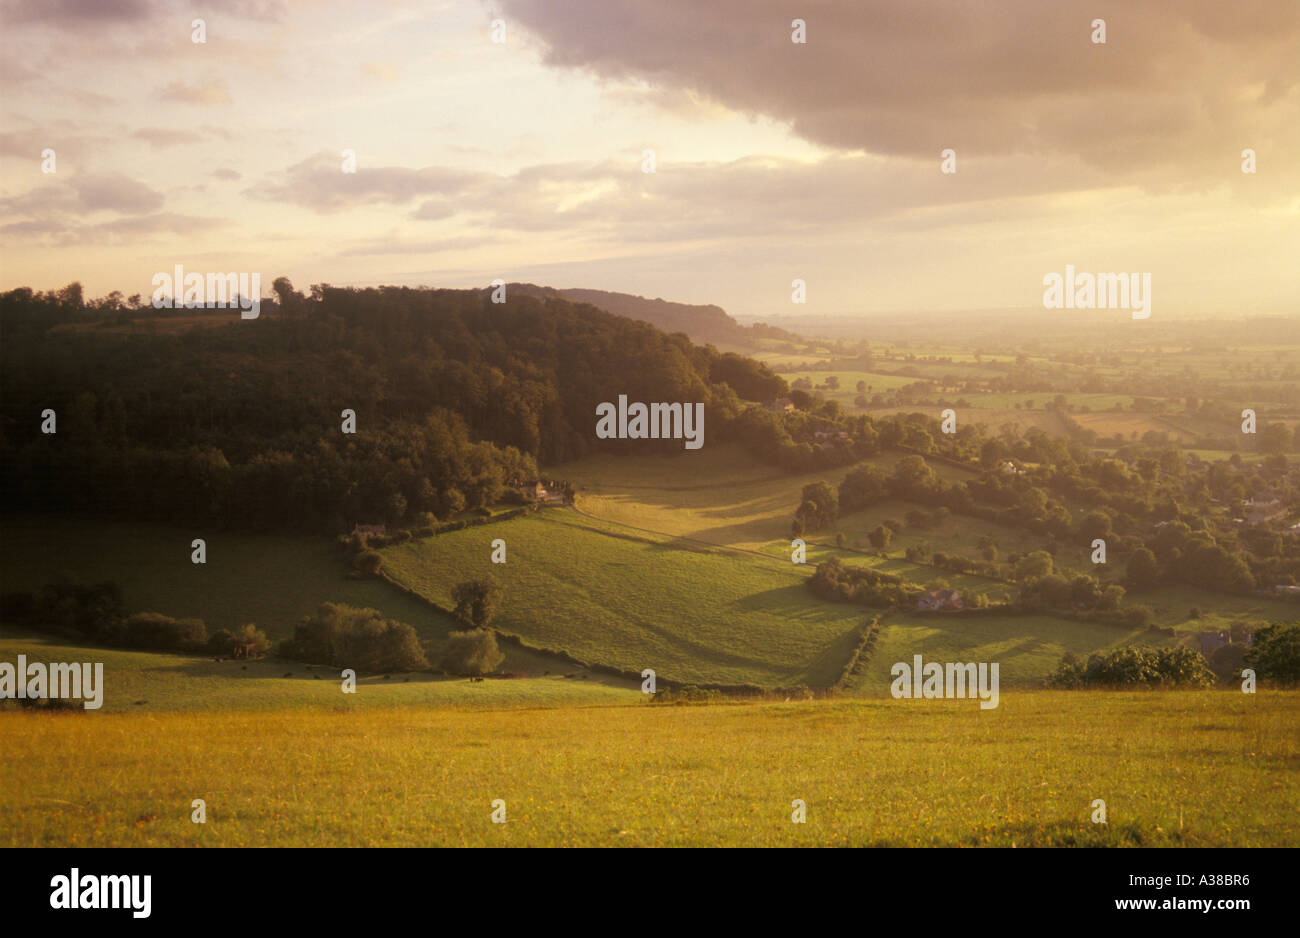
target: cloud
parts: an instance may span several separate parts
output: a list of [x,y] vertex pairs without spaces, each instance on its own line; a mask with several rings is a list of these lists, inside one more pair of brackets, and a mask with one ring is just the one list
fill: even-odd
[[250,190],[250,194],[263,199],[290,203],[325,213],[380,204],[401,205],[422,197],[461,195],[491,179],[489,174],[439,167],[416,169],[397,167],[366,167],[363,154],[359,154],[358,172],[342,173],[342,157],[323,150]]
[[141,128],[133,133],[133,137],[147,141],[152,149],[161,149],[173,146],[200,142],[204,139],[200,134],[190,131],[161,128]]
[[169,213],[156,213],[147,215],[120,218],[87,224],[67,215],[28,219],[0,226],[0,236],[19,237],[24,247],[30,247],[33,241],[52,247],[79,247],[145,243],[160,235],[177,235],[190,237],[197,231],[206,231],[230,226],[234,223],[228,219]]
[[80,208],[85,212],[104,211],[133,214],[154,212],[161,208],[164,202],[164,196],[146,185],[121,174],[79,175],[71,178],[71,185],[76,191]]
[[213,171],[212,175],[216,178],[227,181],[237,181],[242,178],[242,174],[235,170],[223,167]]
[[64,27],[85,24],[99,24],[117,22],[138,22],[147,19],[158,10],[158,5],[150,0],[12,0],[4,5],[5,17],[15,22],[49,22]]
[[[55,235],[98,228],[105,231],[130,230],[132,218],[151,216],[157,219],[165,200],[163,195],[146,185],[121,174],[106,173],[102,174],[78,174],[69,178],[44,177],[50,181],[26,192],[0,200],[0,215],[15,219],[4,227],[3,231]],[[116,213],[124,218],[87,224],[83,217],[100,212]]]
[[162,99],[186,103],[212,105],[228,105],[233,102],[224,81],[217,79],[207,79],[201,82],[190,83],[179,80],[173,80],[161,92]]
[[[934,0],[834,2],[807,0],[793,6],[780,0],[654,0],[500,0],[506,14],[547,42],[546,61],[554,66],[585,70],[603,78],[646,82],[666,94],[695,93],[739,111],[785,120],[802,138],[831,148],[934,161],[943,147],[979,156],[1050,155],[1076,157],[1118,179],[1140,179],[1151,186],[1220,178],[1237,169],[1236,153],[1245,145],[1290,153],[1300,147],[1300,4],[1245,0],[1230,5],[1206,0],[1155,0],[1137,5],[1116,0],[1011,0],[995,4]],[[793,16],[807,20],[807,44],[790,42]],[[1091,43],[1091,21],[1107,19],[1107,44]]]

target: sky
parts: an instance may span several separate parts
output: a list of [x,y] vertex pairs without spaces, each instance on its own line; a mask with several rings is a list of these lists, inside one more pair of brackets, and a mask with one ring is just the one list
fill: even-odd
[[[1300,313],[1300,4],[1289,0],[859,0],[475,0],[347,3],[314,0],[0,0],[0,288],[54,289],[79,279],[89,295],[150,293],[155,272],[260,272],[264,290],[281,274],[305,291],[310,284],[480,287],[497,278],[715,304],[746,317],[1042,307],[1045,274],[1077,271],[1151,274],[1151,318]],[[1254,150],[1255,173],[1242,172],[1244,149]],[[794,280],[805,282],[804,303],[793,303]],[[344,151],[354,151],[356,172],[344,172]]]

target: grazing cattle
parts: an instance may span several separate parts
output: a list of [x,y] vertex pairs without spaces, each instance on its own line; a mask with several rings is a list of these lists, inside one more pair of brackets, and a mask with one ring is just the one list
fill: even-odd
[[256,649],[256,645],[251,643],[234,644],[233,655],[234,659],[249,659],[255,656]]
[[240,669],[246,671],[248,666],[244,665],[240,667],[242,668]]
[[283,676],[286,678],[290,678],[293,676],[292,672],[286,672]]

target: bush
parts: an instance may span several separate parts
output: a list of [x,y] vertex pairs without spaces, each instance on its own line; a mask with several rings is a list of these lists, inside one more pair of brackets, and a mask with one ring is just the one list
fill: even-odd
[[1128,646],[1104,654],[1093,654],[1085,665],[1071,652],[1062,657],[1056,672],[1047,680],[1050,686],[1068,688],[1090,685],[1113,686],[1129,686],[1206,687],[1214,683],[1214,675],[1203,656],[1184,646],[1156,649],[1140,646]]
[[377,575],[382,567],[382,557],[376,550],[364,549],[354,556],[352,565],[355,570],[368,575]]
[[470,630],[450,632],[448,643],[441,660],[441,667],[449,673],[474,676],[492,673],[506,657],[499,649],[494,632],[488,629],[479,628]]
[[1123,618],[1126,623],[1135,628],[1140,628],[1149,626],[1152,622],[1154,618],[1154,612],[1150,607],[1143,605],[1133,605],[1126,608],[1123,613]]
[[43,588],[36,597],[33,621],[41,626],[75,630],[89,636],[102,636],[119,623],[126,613],[120,588],[116,583],[108,581],[87,585],[68,579],[60,579]]
[[208,639],[206,625],[199,619],[176,619],[159,613],[141,612],[132,615],[107,631],[104,636],[110,644],[131,648],[173,651],[200,651],[207,647]]
[[242,626],[235,632],[225,629],[219,629],[210,635],[206,648],[208,653],[227,656],[233,655],[236,645],[252,645],[254,654],[262,654],[271,650],[271,643],[265,632],[250,622]]
[[326,664],[363,671],[403,671],[427,668],[428,664],[414,629],[409,625],[386,618],[377,610],[323,602],[314,615],[304,618],[295,628],[294,636],[281,644],[281,656],[308,662]]

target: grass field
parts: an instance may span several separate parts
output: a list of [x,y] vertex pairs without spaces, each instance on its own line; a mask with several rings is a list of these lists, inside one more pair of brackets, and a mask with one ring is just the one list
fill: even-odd
[[[610,457],[599,457],[554,467],[552,473],[573,483],[578,490],[577,505],[585,512],[600,518],[662,533],[747,549],[771,547],[774,541],[784,541],[788,549],[790,525],[806,484],[825,481],[837,487],[854,466],[796,475],[783,474],[768,467],[761,467],[738,446],[722,445],[672,457],[643,459],[632,464]],[[890,451],[865,462],[888,474],[906,453]],[[950,482],[968,479],[972,473],[938,462],[931,464],[936,473]]]
[[[0,542],[0,591],[36,591],[64,572],[84,582],[116,581],[122,588],[128,612],[153,611],[176,617],[203,619],[210,631],[255,622],[272,640],[291,636],[295,624],[325,601],[377,609],[392,618],[412,625],[423,640],[438,639],[460,626],[453,619],[376,579],[351,579],[333,543],[326,538],[191,531],[163,525],[57,518],[5,517]],[[504,669],[538,672],[559,667],[554,660],[507,645]],[[197,536],[207,540],[207,564],[196,565],[190,562],[190,541]]]
[[1065,652],[1072,651],[1085,659],[1093,652],[1123,645],[1136,639],[1145,644],[1158,644],[1141,636],[1143,631],[1055,618],[1050,616],[974,617],[954,621],[906,612],[889,614],[883,622],[877,644],[867,666],[851,680],[849,691],[886,696],[891,679],[890,668],[896,662],[912,662],[912,655],[921,654],[924,661],[963,662],[998,662],[1002,686],[1039,685],[1043,678],[1054,671]]
[[[0,714],[6,757],[0,761],[0,846],[110,846],[753,845],[1078,845],[1295,846],[1299,839],[1300,694],[1263,691],[1253,697],[1230,691],[1121,693],[1035,691],[1003,694],[999,709],[982,712],[974,701],[819,701],[686,707],[635,706],[505,710],[459,708],[321,709],[242,713]],[[1092,801],[1105,799],[1109,824],[1091,824]],[[791,824],[791,801],[807,804],[807,824]],[[207,803],[207,824],[189,820],[196,797]],[[491,823],[494,798],[506,801],[506,824]]]
[[[833,682],[844,662],[852,632],[868,614],[862,607],[816,601],[803,584],[810,570],[779,559],[685,545],[670,538],[634,533],[567,510],[553,509],[489,528],[474,528],[382,549],[386,571],[399,582],[442,605],[451,605],[450,590],[459,581],[486,575],[494,577],[504,590],[494,627],[522,637],[532,646],[566,651],[582,660],[638,672],[649,667],[668,680],[773,686],[801,683],[823,686]],[[507,541],[507,564],[490,563],[490,542],[499,536]]]
[[[379,608],[429,634],[442,634],[451,624],[435,612],[373,579],[350,579],[334,545],[326,538],[193,531],[155,524],[85,521],[57,518],[5,518],[0,551],[3,590],[35,590],[65,571],[85,581],[114,580],[122,586],[127,609],[203,619],[210,628],[230,628],[253,621],[274,638],[292,634],[293,625],[324,601]],[[190,540],[201,536],[207,541],[207,564],[191,564]]]
[[[18,654],[25,654],[29,662],[103,662],[105,685],[102,712],[241,711],[320,708],[325,710],[402,706],[540,706],[636,703],[641,697],[639,686],[630,681],[582,672],[578,669],[516,678],[495,678],[477,682],[422,673],[358,676],[356,694],[342,693],[340,670],[278,659],[213,661],[210,657],[119,650],[73,644],[66,640],[10,628],[0,628],[0,661],[16,662]],[[2,701],[0,713],[18,706],[11,701]],[[564,678],[564,673],[576,673],[574,678]]]

